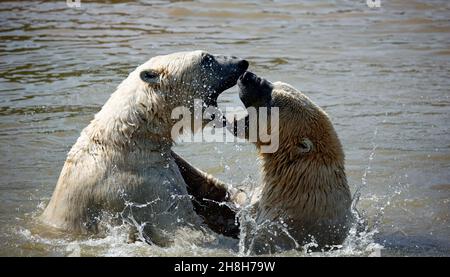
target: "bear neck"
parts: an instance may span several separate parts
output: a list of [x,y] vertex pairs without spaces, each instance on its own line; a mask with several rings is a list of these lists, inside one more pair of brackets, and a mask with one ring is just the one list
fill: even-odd
[[140,83],[136,85],[129,82],[123,82],[111,96],[94,119],[83,132],[92,142],[102,147],[117,148],[121,150],[124,148],[154,150],[160,151],[166,149],[169,151],[173,143],[171,136],[171,129],[172,123],[170,119],[170,108],[167,107],[161,96],[152,89]]
[[321,152],[314,155],[302,157],[295,161],[295,165],[290,164],[289,160],[266,156],[262,156],[263,168],[263,188],[261,198],[262,209],[266,215],[270,215],[273,219],[280,217],[285,217],[297,220],[306,220],[316,218],[336,218],[348,212],[351,204],[351,197],[346,177],[344,166],[344,157],[341,149],[341,155],[326,158]]

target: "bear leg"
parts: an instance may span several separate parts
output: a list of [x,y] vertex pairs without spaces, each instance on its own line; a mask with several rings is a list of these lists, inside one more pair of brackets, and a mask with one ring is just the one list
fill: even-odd
[[201,216],[207,226],[215,232],[229,237],[238,238],[240,232],[238,220],[236,216],[238,209],[234,201],[235,196],[240,193],[233,192],[228,189],[229,186],[206,173],[196,168],[188,162],[172,151],[171,153],[178,167],[187,186],[188,193],[193,197],[192,201],[197,214]]

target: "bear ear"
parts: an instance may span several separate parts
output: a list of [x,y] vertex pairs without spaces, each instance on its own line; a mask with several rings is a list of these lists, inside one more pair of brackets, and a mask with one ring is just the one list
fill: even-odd
[[298,145],[298,149],[300,153],[308,153],[312,151],[314,146],[312,142],[307,138],[303,138]]
[[160,74],[157,72],[153,70],[144,70],[140,72],[140,79],[145,82],[151,85],[159,84],[160,82]]

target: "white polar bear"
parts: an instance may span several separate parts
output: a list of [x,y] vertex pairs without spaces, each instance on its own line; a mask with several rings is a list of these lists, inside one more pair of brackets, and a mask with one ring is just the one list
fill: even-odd
[[126,213],[126,217],[142,227],[142,234],[147,241],[160,245],[166,245],[178,228],[201,225],[202,218],[195,212],[182,175],[171,151],[172,144],[171,129],[175,122],[170,118],[172,109],[179,106],[193,108],[194,99],[201,99],[208,105],[215,105],[218,94],[236,84],[238,77],[248,68],[248,62],[234,57],[215,56],[203,51],[192,51],[154,57],[134,70],[119,86],[92,121],[83,131],[68,155],[51,199],[41,217],[43,222],[54,227],[79,233],[94,232],[98,230],[98,223],[104,213]]

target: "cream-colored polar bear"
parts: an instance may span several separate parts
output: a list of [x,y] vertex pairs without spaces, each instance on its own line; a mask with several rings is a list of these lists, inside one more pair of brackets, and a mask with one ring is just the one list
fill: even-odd
[[340,141],[327,114],[307,97],[290,85],[280,82],[272,83],[249,72],[245,72],[238,81],[240,99],[246,107],[269,108],[278,107],[279,115],[279,126],[270,131],[278,132],[279,142],[278,150],[273,153],[264,153],[261,149],[263,142],[255,141],[262,163],[263,182],[261,195],[254,205],[254,221],[247,221],[243,227],[247,249],[253,252],[272,252],[300,247],[309,242],[315,242],[318,249],[326,249],[334,245],[341,244],[346,237],[352,219],[351,208],[351,198],[344,167],[344,155]]
[[[234,57],[215,56],[203,51],[192,51],[154,57],[134,70],[119,86],[92,121],[83,131],[68,155],[50,202],[41,217],[43,222],[57,228],[83,233],[97,230],[99,221],[105,213],[115,214],[121,213],[124,219],[140,226],[142,234],[147,241],[161,245],[167,244],[176,230],[188,226],[197,226],[203,223],[202,214],[195,212],[183,178],[171,151],[172,144],[171,129],[175,122],[171,118],[171,112],[175,107],[184,106],[193,109],[194,99],[201,99],[208,105],[215,105],[218,94],[236,84],[237,78],[248,68],[248,62]],[[227,191],[217,182],[220,191]]]
[[[281,82],[272,83],[249,72],[245,72],[238,81],[240,99],[246,107],[265,108],[270,111],[277,106],[279,113],[278,129],[268,125],[269,132],[278,132],[279,146],[275,152],[262,150],[263,145],[267,146],[273,142],[264,143],[259,140],[255,141],[262,163],[263,182],[261,186],[261,194],[246,200],[242,193],[235,193],[233,198],[221,196],[217,187],[225,187],[224,185],[201,172],[196,169],[185,162],[176,161],[182,165],[184,177],[203,191],[213,191],[217,201],[236,202],[241,206],[245,200],[251,204],[247,208],[240,211],[232,210],[228,218],[232,218],[234,213],[239,214],[240,229],[233,229],[231,225],[218,226],[215,230],[233,230],[235,237],[240,237],[247,253],[270,253],[300,248],[307,243],[313,242],[313,249],[328,249],[343,242],[353,221],[351,209],[351,198],[344,167],[344,154],[339,139],[327,114],[302,93],[291,86]],[[234,135],[249,137],[249,128],[252,124],[248,115],[241,122],[227,123]],[[255,122],[258,128],[267,123]],[[245,130],[238,130],[237,126],[245,126]]]

